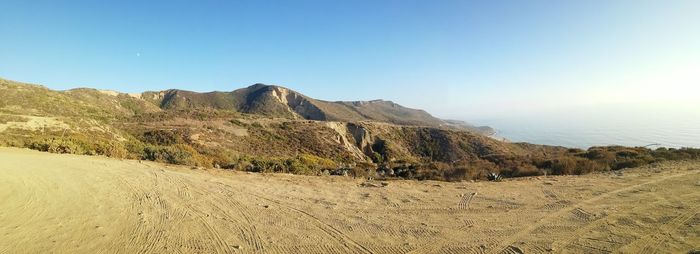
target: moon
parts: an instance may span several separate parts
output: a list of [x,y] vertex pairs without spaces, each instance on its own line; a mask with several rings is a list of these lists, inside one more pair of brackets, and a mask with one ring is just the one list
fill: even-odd
[[141,53],[140,55],[140,52],[135,54],[137,55],[135,56],[140,57]]

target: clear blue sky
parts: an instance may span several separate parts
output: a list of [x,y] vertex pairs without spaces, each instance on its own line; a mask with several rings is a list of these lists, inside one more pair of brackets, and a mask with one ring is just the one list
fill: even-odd
[[384,98],[412,107],[423,108],[440,117],[471,118],[529,110],[547,110],[591,104],[622,103],[633,104],[656,103],[682,103],[693,106],[700,97],[700,1],[591,0],[543,1],[427,1],[423,0],[275,1],[60,1],[2,0],[0,4],[0,78],[42,84],[55,89],[91,87],[129,92],[175,88],[199,91],[228,91],[259,82],[286,86],[316,98],[330,100],[360,100]]

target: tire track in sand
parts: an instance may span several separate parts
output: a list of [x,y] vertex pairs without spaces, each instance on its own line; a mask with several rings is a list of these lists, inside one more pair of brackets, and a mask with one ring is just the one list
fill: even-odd
[[252,219],[254,217],[248,213],[246,207],[234,197],[236,193],[230,190],[228,185],[222,183],[216,182],[221,187],[220,192],[230,198],[228,199],[223,199],[217,198],[219,205],[215,206],[220,212],[229,217],[234,218],[227,210],[222,208],[223,204],[228,204],[232,207],[236,209],[240,214],[243,217],[244,221],[239,221],[239,224],[247,223],[250,227],[240,228],[243,233],[243,237],[249,245],[253,247],[254,250],[259,251],[264,251],[264,247],[263,242],[256,229],[255,224]]
[[538,222],[530,225],[504,240],[489,252],[488,253],[495,254],[505,251],[516,242],[520,239],[530,234],[532,231],[541,226],[547,224],[563,215],[570,213],[582,205],[590,204],[608,197],[615,194],[632,190],[647,185],[669,180],[680,177],[699,173],[692,170],[692,172],[686,172],[662,177],[654,180],[632,185],[604,193],[584,201],[578,202],[577,204],[567,207],[545,216]]
[[[264,247],[255,227],[250,215],[242,204],[236,200],[235,193],[227,189],[225,185],[215,185],[217,191],[229,198],[223,198],[217,195],[211,195],[211,193],[206,193],[199,188],[192,188],[188,187],[192,183],[186,183],[183,178],[167,176],[167,179],[171,185],[183,186],[178,188],[178,195],[190,198],[191,192],[201,196],[205,196],[210,198],[206,200],[208,207],[214,210],[213,212],[217,213],[227,220],[235,222],[218,225],[219,226],[225,226],[229,229],[240,233],[244,241],[255,251],[264,251]],[[198,214],[199,219],[205,223],[211,233],[217,235],[221,238],[217,230],[206,221],[209,216],[214,214],[204,211],[197,206],[189,204],[187,209]],[[223,248],[225,250],[230,251],[230,246],[222,238]],[[234,214],[226,208],[234,208],[239,214]]]
[[[604,216],[604,217],[596,219],[580,227],[578,227],[573,231],[567,231],[563,232],[565,237],[553,242],[550,249],[555,250],[562,250],[574,242],[575,240],[580,239],[587,233],[596,228],[621,218],[625,218],[630,215],[627,213],[619,213],[619,212],[612,215]],[[653,204],[657,204],[663,202],[668,202],[664,198],[655,193],[651,194],[658,200]],[[608,242],[613,243],[618,244],[618,242]]]
[[[335,239],[340,243],[347,249],[354,252],[367,253],[374,253],[351,238],[341,231],[329,224],[324,222],[317,217],[305,211],[286,204],[282,202],[256,194],[257,193],[247,192],[247,194],[257,197],[257,198],[269,201],[287,209],[297,213],[305,217],[309,218],[311,222],[313,222],[314,226],[318,228],[330,236]],[[230,185],[223,183],[220,184],[230,187]]]
[[656,253],[661,244],[667,240],[671,235],[675,231],[688,221],[698,214],[700,214],[698,211],[699,207],[695,206],[688,211],[674,218],[674,219],[658,228],[656,232],[647,235],[623,247],[618,251],[625,253]]
[[[138,253],[152,253],[165,251],[159,249],[168,237],[167,232],[168,219],[176,216],[190,216],[198,222],[207,237],[203,237],[204,242],[201,248],[205,249],[207,253],[229,253],[231,249],[221,235],[206,217],[207,213],[187,201],[183,207],[169,206],[166,199],[171,198],[182,199],[186,197],[185,201],[191,198],[191,194],[183,195],[182,191],[190,191],[197,188],[182,187],[188,185],[178,177],[169,176],[174,172],[156,169],[151,169],[148,175],[152,178],[153,184],[148,189],[141,185],[136,185],[119,174],[113,178],[119,181],[132,193],[132,211],[136,211],[138,215],[138,220],[132,232],[128,245],[133,247],[140,246]],[[165,195],[167,188],[177,188],[175,197]],[[193,192],[199,195],[206,195],[199,190]],[[188,245],[184,242],[180,242],[180,247]]]
[[467,193],[463,194],[461,199],[458,205],[458,209],[462,210],[466,210],[469,209],[469,206],[472,200],[477,194],[477,192],[473,192],[471,193]]

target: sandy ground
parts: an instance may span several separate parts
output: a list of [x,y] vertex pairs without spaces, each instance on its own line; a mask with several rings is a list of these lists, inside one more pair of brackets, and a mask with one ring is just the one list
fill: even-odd
[[267,175],[217,171],[211,172],[151,163],[82,156],[51,154],[19,149],[0,148],[0,253],[520,253],[568,252],[573,253],[685,253],[700,246],[700,163],[681,162],[656,165],[615,173],[575,176],[529,178],[499,182],[453,183],[429,181],[388,181],[385,187],[363,186],[364,180],[341,177],[310,177],[279,174]]

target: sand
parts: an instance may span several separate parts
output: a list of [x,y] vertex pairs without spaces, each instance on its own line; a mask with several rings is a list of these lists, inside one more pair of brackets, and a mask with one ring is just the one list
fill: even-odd
[[373,182],[345,177],[318,177],[197,170],[154,163],[83,156],[50,154],[20,149],[0,148],[0,253],[521,253],[609,253],[685,253],[700,246],[700,162],[670,162],[616,173],[515,179],[502,182],[475,182],[399,181]]

